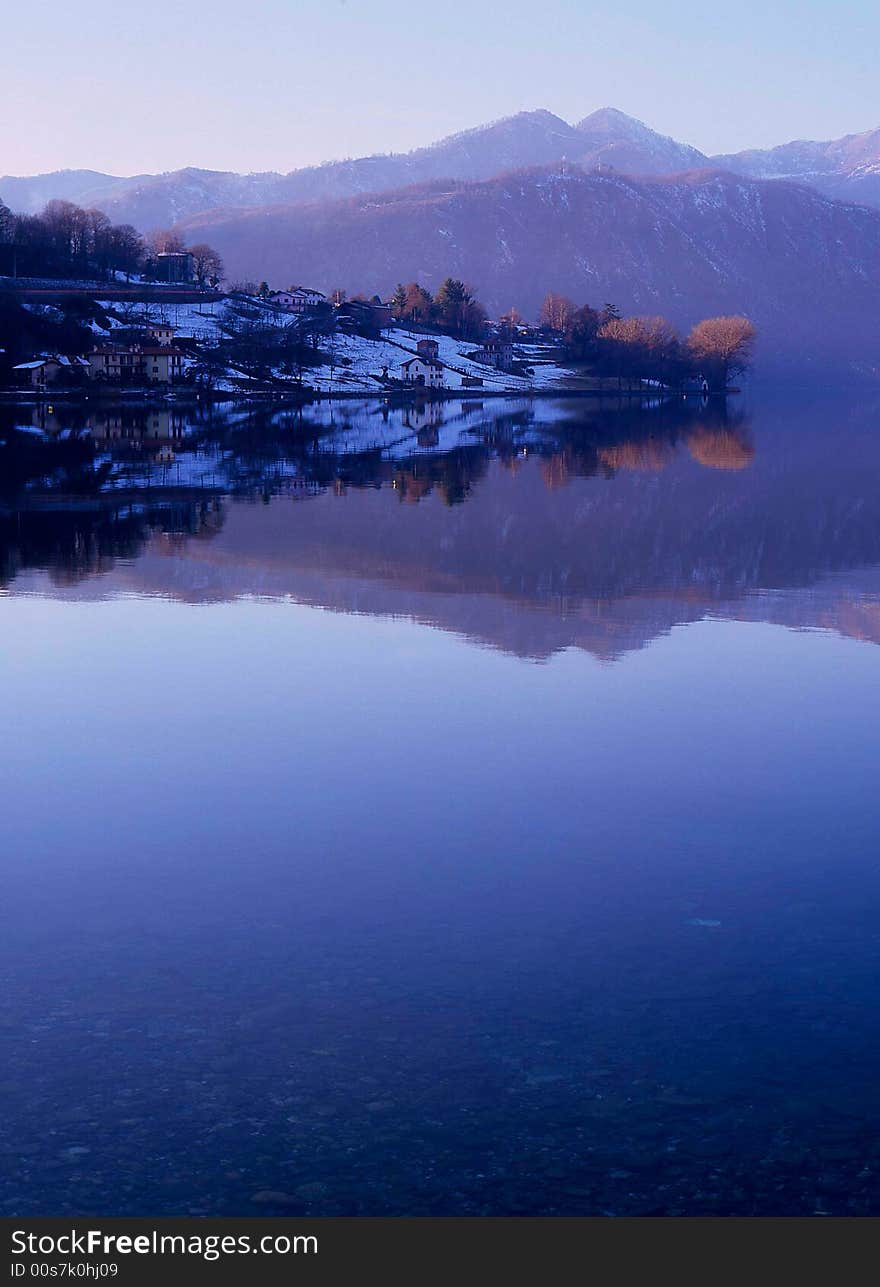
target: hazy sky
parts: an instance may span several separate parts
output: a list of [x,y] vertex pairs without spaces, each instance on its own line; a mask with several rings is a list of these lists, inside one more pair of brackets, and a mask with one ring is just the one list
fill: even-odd
[[126,174],[192,165],[243,170],[290,169],[326,159],[418,146],[452,132],[524,109],[544,107],[573,122],[600,106],[613,105],[709,153],[772,144],[795,138],[827,138],[880,126],[880,4],[806,0],[741,0],[734,5],[644,0],[613,6],[573,0],[449,0],[435,4],[403,0],[219,0],[200,6],[165,0],[134,6],[114,0],[35,0],[5,8],[0,39],[0,173],[24,174],[66,167],[85,167]]

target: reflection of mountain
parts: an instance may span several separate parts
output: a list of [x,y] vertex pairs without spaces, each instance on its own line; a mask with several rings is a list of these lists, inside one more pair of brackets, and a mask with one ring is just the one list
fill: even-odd
[[880,642],[880,445],[867,409],[844,413],[835,404],[766,410],[752,433],[734,417],[685,407],[624,412],[571,402],[445,408],[431,429],[439,448],[419,447],[426,425],[403,426],[403,412],[375,406],[314,410],[314,420],[256,428],[249,418],[214,426],[199,450],[234,495],[262,496],[267,505],[225,501],[225,521],[209,541],[178,543],[153,535],[140,557],[79,591],[160,593],[196,603],[253,594],[285,596],[343,611],[411,616],[530,657],[573,645],[607,657],[637,647],[676,624],[715,614],[804,626],[826,626]]

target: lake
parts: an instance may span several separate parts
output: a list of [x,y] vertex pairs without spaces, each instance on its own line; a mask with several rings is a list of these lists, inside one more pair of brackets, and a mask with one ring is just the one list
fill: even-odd
[[4,1215],[866,1215],[880,1211],[880,792],[880,401],[806,393],[636,406],[586,401],[272,404],[0,407],[0,702],[4,913],[0,961],[0,1212]]

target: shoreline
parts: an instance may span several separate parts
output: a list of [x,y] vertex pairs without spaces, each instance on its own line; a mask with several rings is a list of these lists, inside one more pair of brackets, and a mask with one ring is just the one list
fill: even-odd
[[523,389],[433,389],[428,391],[388,390],[256,390],[186,393],[168,392],[160,393],[154,388],[129,388],[87,393],[72,389],[54,391],[0,390],[0,404],[61,404],[83,406],[89,404],[103,405],[131,401],[154,404],[207,405],[246,401],[263,402],[291,402],[307,405],[329,401],[380,401],[401,405],[424,405],[430,402],[480,402],[490,399],[608,399],[630,401],[658,398],[685,398],[690,399],[721,398],[742,393],[739,387],[704,392],[667,389],[620,390],[608,389],[552,388],[531,386]]

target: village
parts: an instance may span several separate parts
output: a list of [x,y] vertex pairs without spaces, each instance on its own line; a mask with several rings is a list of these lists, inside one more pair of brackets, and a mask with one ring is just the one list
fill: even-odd
[[431,327],[397,321],[388,301],[338,298],[331,301],[322,291],[298,285],[255,293],[186,290],[186,265],[173,265],[166,289],[104,289],[99,298],[45,284],[17,287],[23,308],[42,314],[60,315],[90,299],[88,345],[76,353],[47,349],[8,367],[5,385],[9,393],[98,395],[101,391],[209,392],[213,395],[280,392],[337,395],[383,392],[437,397],[465,390],[504,393],[560,387],[575,375],[562,364],[562,346],[553,335],[507,318],[485,323],[478,339],[461,339]]
[[[708,354],[701,357],[661,318],[625,318],[610,304],[600,311],[548,292],[537,319],[530,323],[514,308],[491,319],[465,283],[448,277],[433,296],[420,283],[399,284],[390,298],[323,291],[300,283],[276,289],[267,283],[238,283],[222,290],[217,273],[207,280],[192,251],[177,249],[155,253],[147,275],[111,273],[104,281],[0,277],[0,396],[96,397],[121,393],[160,396],[242,396],[347,397],[369,393],[431,400],[455,396],[619,393],[634,397],[662,393],[702,394],[728,389],[727,370]],[[745,319],[710,319],[709,325]]]

